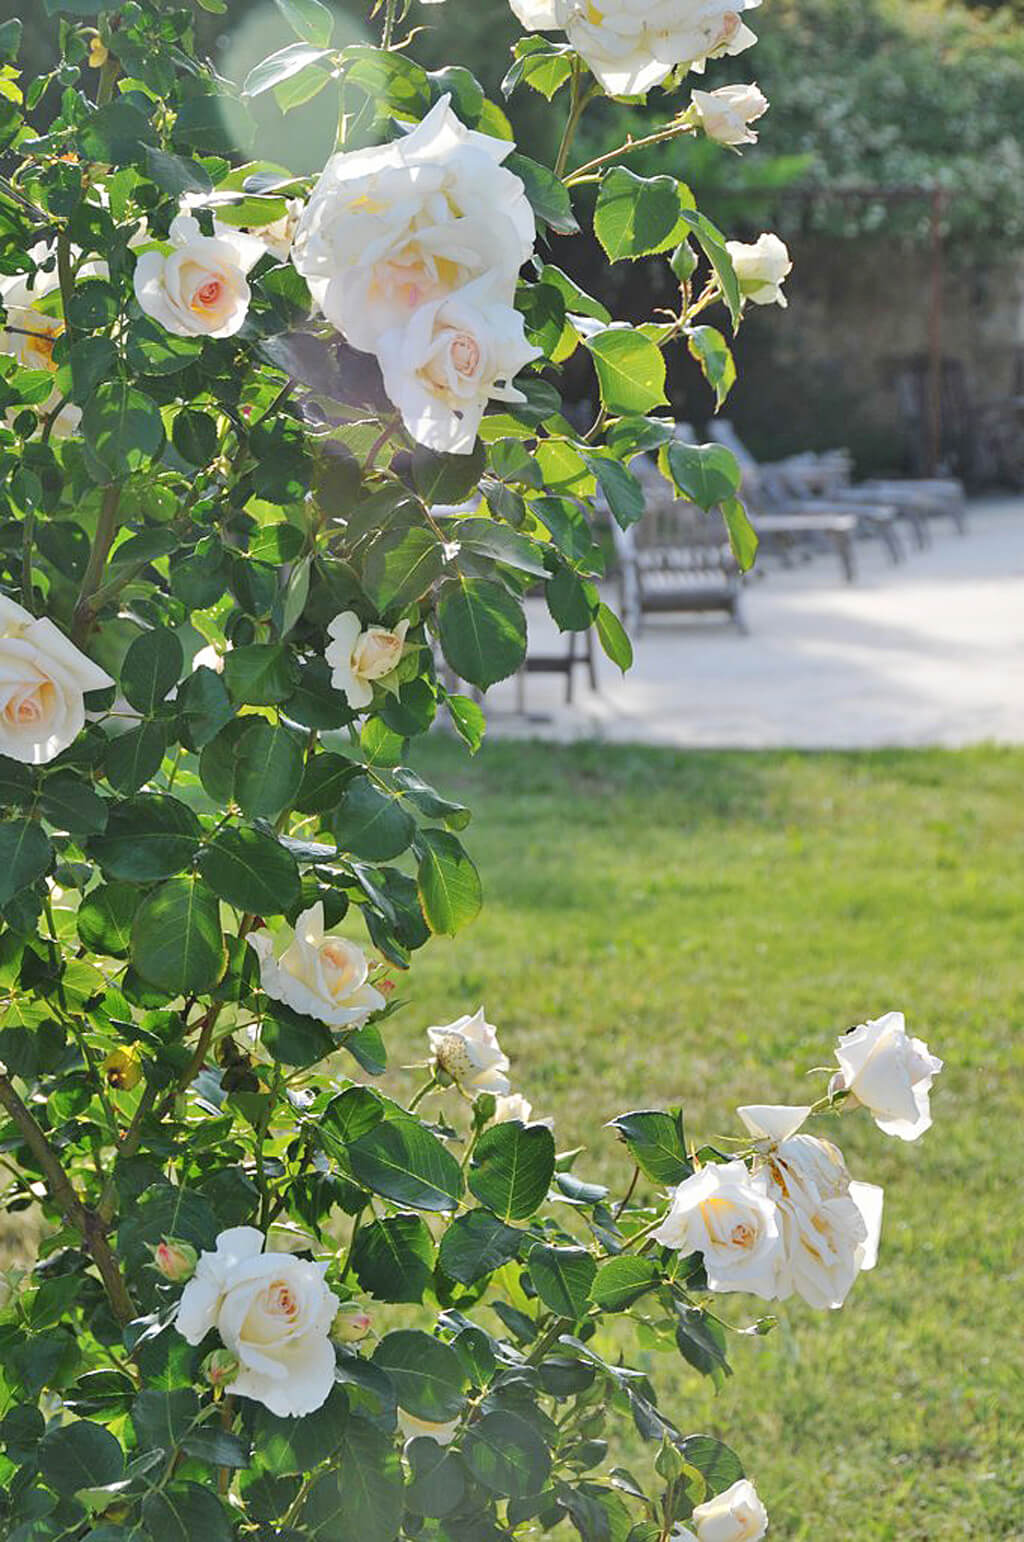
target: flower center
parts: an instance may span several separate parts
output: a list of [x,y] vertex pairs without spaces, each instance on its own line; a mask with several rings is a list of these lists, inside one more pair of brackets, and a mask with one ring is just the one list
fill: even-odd
[[51,710],[54,688],[50,682],[43,682],[11,697],[5,704],[2,715],[5,723],[14,728],[25,728],[35,726],[45,720]]
[[289,1286],[283,1282],[279,1282],[270,1287],[267,1293],[267,1311],[271,1315],[283,1318],[290,1322],[294,1321],[298,1311],[298,1303]]
[[452,340],[450,354],[453,367],[459,375],[468,378],[475,376],[480,366],[481,352],[478,342],[472,335],[466,332],[459,332]]
[[45,369],[52,372],[57,368],[53,355],[55,342],[63,330],[62,326],[56,325],[44,331],[30,333],[24,345],[25,361],[27,365]]
[[753,1246],[756,1236],[754,1228],[747,1223],[741,1221],[732,1229],[731,1238],[733,1245],[748,1250]]
[[193,296],[192,309],[197,310],[209,309],[215,306],[220,300],[223,290],[223,285],[221,279],[213,278],[197,288]]

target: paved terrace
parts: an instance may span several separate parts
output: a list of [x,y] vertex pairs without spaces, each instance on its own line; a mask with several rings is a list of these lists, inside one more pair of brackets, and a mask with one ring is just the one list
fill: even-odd
[[[590,691],[584,668],[577,669],[575,705],[565,707],[563,678],[539,675],[527,680],[525,717],[515,712],[515,687],[505,682],[487,694],[491,733],[725,748],[857,748],[971,744],[979,741],[1024,742],[1024,497],[979,499],[971,507],[968,535],[961,539],[947,521],[934,521],[931,548],[911,551],[902,566],[890,567],[878,542],[859,542],[859,578],[853,586],[842,583],[835,559],[824,555],[790,570],[775,565],[745,591],[746,637],[720,618],[652,617],[637,642],[634,669],[625,677],[598,651],[599,691]],[[540,653],[563,648],[543,605],[530,602],[531,648]]]

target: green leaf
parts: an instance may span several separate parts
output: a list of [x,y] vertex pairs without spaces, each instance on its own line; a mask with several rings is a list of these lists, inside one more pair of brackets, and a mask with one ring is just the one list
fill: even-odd
[[150,397],[121,381],[106,381],[98,386],[84,409],[80,430],[95,460],[108,481],[112,482],[138,471],[152,458],[160,454],[164,441],[164,431],[159,408]]
[[188,1483],[149,1493],[143,1501],[142,1514],[147,1536],[157,1542],[231,1542],[233,1530],[226,1511],[213,1491],[194,1483]]
[[250,71],[244,83],[243,94],[252,97],[262,94],[313,64],[328,58],[328,51],[325,47],[303,42],[289,45],[265,58]]
[[53,859],[53,849],[50,841],[39,824],[34,821],[23,819],[0,823],[0,905],[5,905],[19,890],[41,878],[48,870]]
[[267,1471],[276,1475],[305,1474],[330,1458],[337,1452],[349,1423],[349,1397],[344,1387],[336,1384],[325,1403],[317,1412],[315,1417],[295,1418],[275,1416],[263,1407],[257,1407],[253,1427],[254,1446],[259,1465]]
[[304,765],[303,747],[295,735],[279,723],[273,725],[261,720],[246,728],[237,744],[234,767],[234,794],[242,810],[251,818],[275,820],[293,803],[301,784]]
[[678,1448],[689,1465],[697,1469],[706,1480],[709,1494],[719,1494],[744,1477],[744,1470],[739,1458],[729,1447],[714,1437],[697,1434],[686,1437],[679,1443]]
[[611,1259],[600,1266],[590,1289],[591,1300],[603,1310],[614,1312],[624,1311],[660,1282],[660,1271],[651,1259],[623,1255]]
[[647,1176],[658,1184],[675,1185],[691,1175],[693,1170],[686,1148],[682,1114],[655,1110],[647,1110],[622,1114],[610,1122],[611,1127],[617,1130],[636,1163]]
[[507,158],[505,164],[508,169],[521,178],[525,186],[527,197],[539,221],[560,235],[578,234],[579,226],[573,214],[569,192],[560,178],[546,167],[519,153],[512,153]]
[[443,545],[432,531],[416,526],[406,528],[386,530],[374,541],[367,554],[363,574],[363,587],[375,607],[382,613],[392,608],[403,609],[422,597],[431,587],[443,571],[446,560]]
[[180,686],[176,699],[176,705],[184,721],[181,731],[182,737],[187,746],[194,751],[202,750],[234,716],[234,710],[220,675],[205,666],[201,666],[192,672]]
[[151,714],[163,702],[170,691],[177,684],[184,667],[184,653],[180,640],[174,632],[165,627],[155,627],[135,638],[125,656],[121,671],[121,683],[124,694],[131,705],[144,714]]
[[189,865],[198,849],[202,832],[197,817],[187,805],[166,794],[143,794],[111,807],[105,834],[94,838],[89,845],[89,851],[109,877],[143,883],[171,877]]
[[586,458],[586,466],[596,478],[618,525],[622,530],[627,530],[641,518],[646,508],[645,494],[639,480],[621,462],[609,456],[593,455]]
[[229,696],[238,705],[272,705],[285,701],[292,693],[298,681],[298,671],[291,651],[282,644],[249,644],[232,650],[225,655],[223,677]]
[[146,174],[164,192],[177,197],[187,193],[207,194],[213,189],[210,177],[200,163],[145,144],[143,152]]
[[585,346],[594,358],[603,406],[614,416],[643,414],[655,407],[668,404],[665,392],[666,366],[660,348],[642,333],[626,327],[612,327],[585,340]]
[[102,1487],[120,1480],[124,1471],[124,1454],[120,1444],[111,1433],[99,1425],[85,1420],[81,1420],[52,1429],[43,1437],[38,1449],[38,1464],[44,1480],[62,1496],[71,1496],[81,1490]]
[[434,1247],[430,1232],[422,1218],[416,1214],[404,1213],[373,1221],[359,1230],[353,1251],[353,1267],[361,1288],[380,1300],[394,1303],[421,1302],[425,1291],[431,1284],[434,1265]]
[[459,694],[448,694],[444,699],[454,727],[473,755],[481,748],[486,731],[486,720],[482,708],[470,698]]
[[134,794],[154,777],[159,770],[166,751],[168,736],[167,724],[146,721],[109,742],[104,758],[104,772],[107,780],[114,789],[125,794]]
[[199,857],[199,870],[204,880],[219,898],[241,910],[260,916],[284,913],[299,902],[301,891],[299,873],[294,858],[274,837],[257,830],[229,826],[218,831]]
[[479,441],[469,455],[457,455],[432,451],[422,446],[417,446],[413,453],[412,466],[413,483],[424,503],[429,506],[462,504],[474,494],[485,467],[485,453]]
[[270,1002],[263,1022],[262,1040],[274,1061],[286,1066],[304,1068],[315,1064],[336,1052],[338,1044],[330,1029],[315,1019],[293,1011],[282,1003]]
[[631,641],[618,616],[602,601],[599,606],[595,622],[598,637],[604,652],[624,673],[633,665],[633,650]]
[[547,1307],[561,1316],[577,1320],[587,1311],[590,1291],[598,1267],[589,1252],[582,1248],[551,1246],[539,1244],[529,1252],[528,1264],[531,1279],[540,1298]]
[[139,1445],[144,1449],[160,1449],[170,1454],[195,1422],[199,1412],[199,1399],[191,1387],[174,1388],[147,1388],[140,1392],[131,1409],[131,1419]]
[[128,957],[132,924],[140,898],[140,891],[136,886],[126,883],[100,884],[81,901],[76,918],[78,936],[84,947],[94,953],[115,958]]
[[458,1163],[440,1140],[415,1118],[406,1116],[381,1121],[347,1147],[348,1160],[357,1179],[374,1192],[415,1209],[446,1211],[455,1209],[463,1192],[462,1174]]
[[387,861],[403,853],[412,842],[416,827],[413,819],[402,806],[399,800],[378,789],[367,777],[361,777],[349,787],[331,821],[331,827],[340,849],[370,861]]
[[427,817],[443,821],[452,830],[462,830],[470,823],[471,811],[466,806],[443,797],[411,768],[399,766],[394,773],[394,780],[409,800]]
[[725,236],[704,215],[692,210],[683,210],[681,218],[690,229],[707,256],[719,280],[732,321],[734,333],[738,325],[742,311],[742,300],[738,281],[727,249]]
[[718,409],[723,405],[737,377],[734,359],[724,337],[716,328],[709,326],[699,326],[692,329],[688,336],[688,347],[691,354],[699,363],[706,380],[715,393]]
[[555,1147],[553,1133],[543,1125],[525,1126],[517,1121],[508,1121],[485,1130],[477,1143],[468,1177],[469,1188],[475,1197],[505,1222],[529,1219],[545,1199],[555,1169]]
[[85,159],[117,166],[138,163],[143,157],[143,145],[155,143],[156,134],[151,120],[136,106],[124,98],[116,98],[88,115],[79,133],[79,141]]
[[417,1437],[406,1446],[405,1456],[411,1469],[412,1479],[405,1492],[406,1508],[418,1516],[443,1517],[450,1514],[460,1506],[465,1495],[466,1481],[464,1469],[458,1454],[445,1449],[430,1437]]
[[400,1528],[403,1508],[401,1463],[392,1438],[362,1419],[353,1418],[348,1425],[334,1466],[315,1481],[302,1506],[300,1518],[303,1532],[318,1542],[335,1542],[351,1538],[363,1542],[394,1542]]
[[453,935],[476,917],[482,907],[482,886],[477,869],[456,837],[446,832],[428,829],[418,832],[414,844],[419,860],[417,875],[418,892],[427,923],[435,934]]
[[683,1358],[702,1374],[710,1376],[719,1382],[732,1373],[727,1357],[724,1329],[702,1310],[677,1303],[676,1344]]
[[442,585],[438,607],[438,620],[441,644],[446,659],[459,677],[484,689],[516,672],[526,656],[527,630],[521,601],[515,598],[497,581],[460,575],[458,579]]
[[664,251],[678,244],[683,209],[693,208],[693,198],[688,188],[670,176],[640,177],[623,167],[615,167],[606,173],[601,184],[594,215],[594,231],[612,263],[624,258],[631,259]]
[[387,1373],[394,1387],[399,1406],[415,1417],[438,1423],[449,1421],[459,1415],[464,1405],[465,1371],[453,1348],[427,1333],[416,1330],[397,1330],[386,1334],[372,1355],[372,1362]]
[[216,457],[218,446],[218,434],[216,420],[206,412],[186,408],[176,414],[172,427],[172,442],[176,451],[186,461],[197,467],[206,467]]
[[759,544],[757,533],[749,518],[743,503],[737,498],[725,498],[721,504],[721,511],[728,532],[731,549],[742,572],[748,572],[753,566]]
[[484,1415],[468,1428],[463,1443],[463,1457],[472,1474],[485,1488],[498,1495],[520,1498],[539,1493],[546,1483],[550,1470],[550,1454],[542,1437],[523,1417],[505,1410],[495,1410]]
[[438,1264],[443,1273],[459,1284],[469,1285],[490,1274],[517,1256],[525,1235],[521,1231],[507,1226],[487,1209],[473,1209],[455,1219],[444,1234],[438,1256]]
[[221,927],[218,901],[210,891],[193,877],[180,877],[165,882],[145,898],[136,915],[132,930],[131,960],[140,977],[172,996],[210,990],[222,977],[227,961],[227,953]]
[[298,36],[307,42],[325,49],[330,43],[334,25],[334,18],[330,10],[318,0],[274,0],[278,9]]
[[732,499],[741,486],[742,474],[734,454],[723,446],[715,444],[688,445],[675,441],[667,446],[665,453],[670,471],[678,489],[686,497],[706,511],[728,499]]
[[183,1439],[182,1448],[187,1455],[219,1468],[244,1469],[250,1465],[250,1449],[248,1443],[228,1430],[208,1426],[197,1429]]

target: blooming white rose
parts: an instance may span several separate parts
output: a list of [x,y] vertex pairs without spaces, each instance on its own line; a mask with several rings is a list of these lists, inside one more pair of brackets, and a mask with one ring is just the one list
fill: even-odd
[[753,1485],[748,1479],[740,1479],[724,1492],[695,1508],[692,1517],[697,1529],[696,1534],[682,1526],[675,1527],[671,1534],[671,1542],[759,1542],[766,1534],[768,1527],[768,1515]]
[[851,1029],[839,1039],[835,1055],[841,1069],[832,1077],[831,1090],[846,1090],[853,1100],[862,1104],[872,1113],[879,1128],[885,1133],[907,1141],[918,1139],[932,1124],[929,1096],[934,1077],[943,1069],[943,1061],[931,1054],[925,1041],[907,1035],[903,1013],[891,1012]]
[[193,215],[179,214],[170,226],[171,251],[147,250],[138,255],[134,277],[135,296],[143,310],[174,335],[225,338],[236,334],[246,319],[251,294],[246,275],[267,249],[259,239],[224,226],[215,226],[215,236],[205,236]]
[[788,302],[781,285],[792,270],[793,265],[786,244],[774,233],[763,233],[753,245],[728,240],[726,246],[736,274],[742,297],[758,305],[777,304],[783,308],[787,308]]
[[794,1114],[806,1114],[807,1110],[748,1106],[738,1110],[750,1132],[761,1139],[769,1192],[778,1207],[785,1254],[777,1295],[783,1299],[795,1292],[815,1309],[840,1308],[860,1271],[876,1266],[883,1207],[883,1190],[875,1185],[851,1181],[843,1155],[834,1144],[808,1135],[792,1133]]
[[319,901],[297,917],[292,940],[280,957],[276,956],[274,938],[267,928],[250,932],[247,941],[259,957],[261,985],[266,994],[305,1015],[334,1028],[355,1028],[365,1023],[371,1014],[385,1006],[385,997],[368,982],[368,962],[358,945],[346,938],[325,932],[323,903]]
[[755,84],[739,84],[723,87],[711,92],[692,91],[691,110],[696,121],[709,137],[725,145],[733,147],[757,142],[759,135],[748,126],[768,110],[769,102]]
[[327,1399],[334,1383],[335,1353],[328,1335],[340,1301],[325,1285],[326,1265],[308,1262],[289,1254],[263,1253],[264,1235],[250,1226],[222,1231],[217,1239],[215,1252],[202,1252],[193,1277],[182,1293],[175,1320],[178,1332],[195,1347],[215,1328],[225,1348],[238,1359],[239,1369],[231,1384],[233,1394],[258,1401],[279,1417],[297,1417],[314,1413]]
[[777,1295],[777,1278],[783,1263],[783,1246],[776,1204],[768,1193],[768,1181],[764,1173],[751,1174],[742,1160],[719,1164],[709,1164],[676,1187],[667,1216],[653,1234],[655,1241],[684,1254],[696,1251],[703,1255],[709,1288],[716,1291],[747,1291],[770,1300]]
[[397,1420],[407,1442],[417,1438],[430,1438],[440,1446],[448,1446],[454,1438],[458,1425],[458,1419],[445,1422],[433,1422],[418,1418],[400,1407],[397,1410]]
[[[572,46],[582,55],[606,93],[619,96],[642,94],[663,81],[676,66],[701,67],[705,58],[737,53],[752,45],[757,38],[741,21],[740,13],[759,5],[761,0],[640,0],[553,0],[556,25],[563,27]],[[545,20],[525,24],[541,29],[549,25]],[[523,8],[527,15],[535,8],[527,3]],[[547,9],[538,7],[538,14],[547,15]]]
[[39,765],[51,761],[75,740],[85,724],[84,694],[114,685],[112,678],[76,648],[48,618],[35,618],[19,604],[0,595],[0,753],[23,763]]
[[405,619],[392,629],[376,626],[364,630],[355,612],[347,611],[334,618],[327,629],[332,641],[326,649],[325,657],[332,670],[331,681],[333,687],[344,694],[353,709],[369,706],[373,699],[372,682],[382,680],[394,671],[402,657],[409,622]]
[[514,145],[466,128],[453,112],[445,95],[418,126],[391,144],[336,154],[328,163],[313,190],[296,232],[291,258],[329,321],[357,348],[373,352],[383,334],[404,326],[418,306],[443,298],[484,274],[511,306],[518,269],[533,250],[536,223],[521,180],[501,165]]
[[496,1095],[507,1095],[510,1091],[510,1083],[505,1073],[509,1068],[508,1057],[501,1051],[495,1027],[487,1022],[481,1006],[474,1015],[464,1015],[448,1025],[429,1027],[427,1031],[431,1049],[439,1068],[468,1093],[490,1092]]
[[415,310],[405,326],[392,329],[381,337],[376,348],[386,391],[414,439],[434,451],[458,454],[471,454],[488,400],[523,403],[525,396],[510,383],[517,372],[542,352],[526,343],[521,313],[492,292],[492,280],[488,276],[443,299],[423,304]]

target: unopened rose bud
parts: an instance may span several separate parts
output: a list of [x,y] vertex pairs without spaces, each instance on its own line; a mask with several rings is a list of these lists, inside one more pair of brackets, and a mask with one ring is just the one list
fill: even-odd
[[198,1259],[197,1251],[188,1244],[174,1239],[165,1239],[153,1249],[153,1266],[164,1278],[172,1283],[184,1284],[194,1275]]
[[89,68],[100,69],[106,63],[109,57],[109,51],[98,35],[94,35],[90,41],[90,49],[88,61]]
[[106,1056],[102,1068],[106,1082],[112,1089],[128,1091],[132,1090],[142,1080],[142,1066],[137,1056],[132,1051],[117,1049]]
[[215,1388],[221,1388],[231,1385],[237,1378],[240,1368],[240,1361],[226,1349],[220,1349],[210,1353],[202,1362],[201,1371],[206,1381]]
[[356,1303],[343,1303],[335,1318],[332,1330],[332,1337],[341,1344],[360,1342],[368,1336],[372,1327],[372,1317]]
[[683,241],[675,250],[670,257],[670,265],[674,274],[680,283],[688,281],[694,274],[698,266],[698,259],[695,252],[688,242]]

